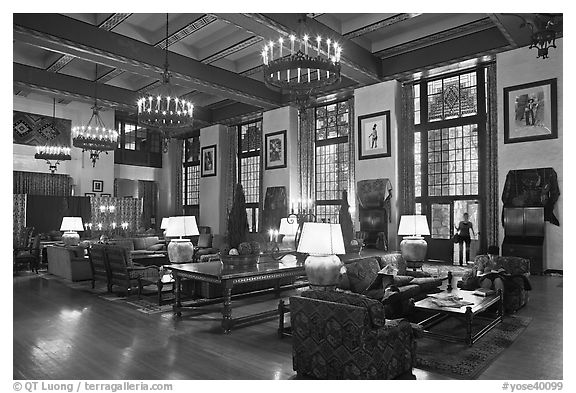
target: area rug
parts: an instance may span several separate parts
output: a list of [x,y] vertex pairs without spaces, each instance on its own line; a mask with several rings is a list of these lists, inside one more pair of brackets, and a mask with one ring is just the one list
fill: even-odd
[[[453,343],[427,337],[417,339],[417,357],[415,367],[457,379],[475,379],[507,348],[516,340],[529,324],[532,318],[517,316],[505,316],[504,321],[495,327],[470,347],[465,344]],[[455,318],[450,318],[432,328],[436,331],[443,330],[452,334],[456,331],[464,332],[464,323]]]
[[97,296],[101,299],[127,305],[136,309],[136,310],[145,314],[154,314],[168,312],[172,312],[171,298],[173,298],[172,293],[162,293],[162,305],[158,305],[157,290],[155,285],[151,285],[143,288],[142,297],[140,298],[136,295],[124,296],[117,294],[108,292],[105,284],[97,281],[93,289],[91,280],[74,282],[46,273],[40,273],[38,274],[42,279],[56,281],[63,285],[72,289],[89,293]]

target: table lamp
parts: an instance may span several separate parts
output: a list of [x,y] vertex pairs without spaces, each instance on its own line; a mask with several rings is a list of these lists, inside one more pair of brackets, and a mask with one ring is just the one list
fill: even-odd
[[170,237],[179,237],[171,240],[167,247],[168,253],[168,257],[171,263],[178,263],[191,262],[194,252],[194,248],[189,239],[182,239],[183,236],[195,236],[199,234],[195,216],[175,216],[169,218],[165,236]]
[[171,218],[167,217],[163,217],[161,222],[160,229],[164,231],[163,232],[164,237],[166,237],[166,230],[168,227],[169,219]]
[[298,223],[295,217],[290,219],[286,218],[282,218],[280,223],[279,234],[284,235],[283,240],[282,238],[282,243],[288,247],[296,249],[295,242],[296,235],[298,230]]
[[340,224],[320,223],[304,223],[297,250],[298,252],[310,254],[305,261],[305,269],[311,289],[329,290],[334,289],[338,283],[340,275],[340,270],[343,265],[341,261],[335,254],[345,254],[344,243]]
[[60,231],[64,231],[62,238],[63,243],[67,246],[76,246],[79,244],[80,238],[78,231],[84,231],[84,229],[81,217],[63,217],[61,225]]
[[398,231],[398,235],[404,237],[400,245],[402,255],[406,261],[408,266],[414,268],[421,267],[426,257],[427,249],[427,244],[422,236],[430,234],[426,216],[422,215],[402,215]]

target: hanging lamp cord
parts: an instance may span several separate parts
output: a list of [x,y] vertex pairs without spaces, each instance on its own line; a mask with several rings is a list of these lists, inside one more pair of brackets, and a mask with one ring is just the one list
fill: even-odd
[[165,48],[165,72],[168,73],[168,66],[169,68],[168,59],[168,39],[169,31],[168,24],[169,26],[168,15],[169,15],[167,12],[166,17],[166,29]]

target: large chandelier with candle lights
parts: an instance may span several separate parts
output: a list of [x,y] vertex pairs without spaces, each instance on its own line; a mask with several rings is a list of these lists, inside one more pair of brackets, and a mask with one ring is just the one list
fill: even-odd
[[148,93],[141,97],[137,100],[138,112],[138,122],[141,126],[159,130],[163,140],[163,149],[166,153],[168,139],[172,136],[169,132],[187,127],[191,127],[193,123],[193,103],[182,98],[179,98],[170,82],[170,76],[168,60],[168,14],[166,14],[165,62],[162,77],[163,82],[155,94]]
[[342,49],[337,42],[329,38],[324,38],[319,35],[314,37],[305,31],[305,16],[299,20],[300,26],[298,35],[291,34],[285,40],[282,36],[276,42],[271,40],[264,46],[262,53],[264,79],[267,85],[290,92],[299,104],[307,102],[311,95],[323,88],[333,85],[341,81],[340,62]]
[[[36,147],[35,159],[45,160],[49,166],[49,169],[52,175],[56,172],[57,168],[61,161],[71,160],[70,147],[63,146],[59,146],[51,143]],[[53,100],[53,115],[51,128],[56,133],[55,108],[55,97]]]
[[96,64],[95,92],[94,101],[93,112],[91,117],[86,125],[78,126],[73,127],[72,131],[73,137],[73,146],[82,149],[82,152],[89,151],[91,160],[94,167],[102,152],[108,154],[108,151],[114,151],[117,145],[119,133],[115,130],[111,128],[107,128],[99,113],[100,107],[97,106],[97,91],[98,65]]

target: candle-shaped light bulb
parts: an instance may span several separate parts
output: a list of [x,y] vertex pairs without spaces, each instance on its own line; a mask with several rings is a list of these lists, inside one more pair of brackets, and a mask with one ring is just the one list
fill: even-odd
[[308,38],[309,38],[307,34],[306,33],[303,37],[305,48],[305,53],[307,56],[308,52]]
[[271,41],[269,42],[270,52],[270,61],[273,61],[273,49],[274,45],[273,41]]
[[294,45],[295,37],[293,34],[289,36],[291,43],[291,56],[294,52]]
[[273,229],[269,229],[269,241],[271,242],[273,238]]
[[282,58],[283,56],[283,42],[284,42],[283,38],[279,38],[279,52],[280,50],[279,58]]
[[331,41],[329,38],[326,40],[327,44],[327,58],[330,59],[330,47]]
[[317,56],[320,56],[320,48],[321,40],[321,36],[317,36]]

